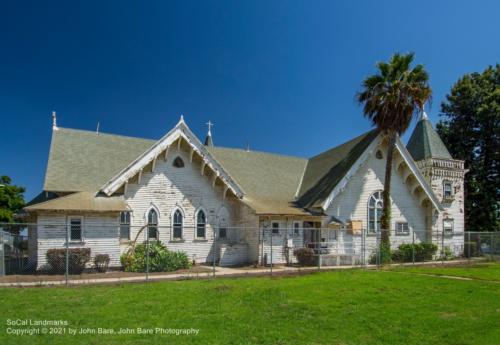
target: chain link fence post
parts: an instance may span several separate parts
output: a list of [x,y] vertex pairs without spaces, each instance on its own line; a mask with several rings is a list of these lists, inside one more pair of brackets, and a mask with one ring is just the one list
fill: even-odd
[[3,228],[0,228],[0,276],[4,276],[5,274],[5,269],[4,252],[5,254],[4,247],[4,240],[3,235],[4,233]]
[[271,276],[273,273],[273,234],[271,229],[270,240],[270,248],[271,246],[270,255],[270,270]]
[[149,229],[150,231],[149,226],[146,230],[146,268],[146,274],[145,278],[147,283],[149,280],[149,249],[150,251],[149,242]]
[[412,233],[412,262],[414,266],[415,264],[415,230],[413,230]]
[[212,271],[212,275],[215,279],[216,271],[216,260],[217,254],[216,256],[217,246],[217,234],[219,231],[219,229],[214,227],[213,234],[213,246]]
[[68,222],[66,217],[66,234],[65,253],[65,285],[68,286],[69,265],[69,247],[70,233],[69,235],[70,227],[68,226]]

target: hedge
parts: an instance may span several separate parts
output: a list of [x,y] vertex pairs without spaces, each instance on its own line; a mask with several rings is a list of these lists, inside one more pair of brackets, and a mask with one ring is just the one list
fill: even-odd
[[51,269],[51,272],[60,274],[65,273],[66,269],[66,252],[68,252],[68,272],[71,274],[81,274],[90,260],[91,254],[91,248],[71,248],[69,249],[49,249],[46,254],[47,262]]

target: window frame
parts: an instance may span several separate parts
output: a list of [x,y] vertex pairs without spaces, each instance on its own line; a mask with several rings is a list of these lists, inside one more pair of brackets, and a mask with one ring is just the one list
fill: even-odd
[[[172,232],[171,237],[172,235],[172,241],[182,241],[184,233],[183,229],[184,223],[184,213],[178,208],[176,208],[172,214]],[[180,223],[176,223],[176,215],[179,214],[181,218],[180,219]],[[176,230],[180,230],[180,237],[176,237]]]
[[[400,220],[402,221],[396,221],[395,224],[395,234],[399,236],[403,236],[411,234],[410,233],[410,228],[408,222],[406,221]],[[399,225],[403,225],[406,224],[406,230],[401,230],[399,229]]]
[[[147,225],[147,240],[149,241],[150,239],[159,240],[159,228],[158,230],[159,224],[159,212],[153,207],[148,210],[146,217],[148,218],[146,219]],[[155,215],[156,213],[156,223],[150,222],[150,215],[153,211]],[[150,236],[150,232],[154,227],[155,235],[156,236]]]
[[[280,235],[280,222],[278,221],[272,221],[271,224],[271,234],[274,235]],[[277,227],[274,226],[277,225]]]
[[[125,242],[130,241],[131,219],[131,211],[121,211],[119,217],[119,237],[120,241]],[[122,235],[122,231],[126,226],[128,229],[128,235],[125,239]],[[124,214],[128,215],[128,222],[127,221],[127,216],[125,216],[125,222],[124,222],[122,217]]]
[[[382,190],[377,190],[369,196],[367,206],[367,234],[374,235],[380,232],[381,222],[381,218],[383,211],[383,206],[384,208],[383,201]],[[373,210],[374,217],[373,221],[370,213],[371,210]],[[372,230],[370,224],[373,222],[374,227]],[[371,206],[372,198],[374,201],[374,206]],[[378,198],[374,196],[378,194]],[[380,202],[380,207],[378,206]]]
[[[201,208],[196,212],[195,217],[196,226],[195,231],[195,239],[206,239],[207,229],[207,219],[206,212]],[[200,213],[202,213],[204,218],[203,227],[203,236],[199,236],[198,231],[200,229],[200,225],[198,217],[199,217]]]
[[[452,218],[447,218],[443,219],[443,231],[444,235],[453,235],[454,233],[454,219]],[[451,231],[446,231],[445,223],[447,222],[451,223]]]
[[[443,199],[444,199],[448,200],[453,198],[454,193],[453,192],[453,184],[452,182],[448,180],[444,180],[443,183]],[[447,195],[447,186],[449,186],[449,195]]]
[[293,221],[293,231],[292,233],[293,237],[298,237],[300,236],[301,222],[299,221]]
[[173,161],[172,164],[173,167],[176,168],[180,169],[185,167],[185,163],[181,156],[176,156]]
[[[71,243],[83,243],[84,241],[84,216],[71,215],[67,215],[67,240]],[[72,239],[72,225],[71,223],[72,219],[78,219],[80,222],[80,238],[76,239]]]

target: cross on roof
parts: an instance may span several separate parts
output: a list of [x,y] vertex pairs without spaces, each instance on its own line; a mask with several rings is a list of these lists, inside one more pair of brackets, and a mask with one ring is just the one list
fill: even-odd
[[212,136],[211,135],[211,127],[214,125],[210,120],[206,123],[208,127],[208,135]]

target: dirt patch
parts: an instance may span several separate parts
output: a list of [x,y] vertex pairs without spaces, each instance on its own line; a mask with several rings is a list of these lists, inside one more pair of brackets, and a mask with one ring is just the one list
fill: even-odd
[[[43,282],[60,281],[65,280],[65,275],[26,274],[23,274],[21,275],[9,275],[0,277],[0,283],[34,282]],[[137,277],[145,277],[145,273],[141,273],[118,271],[110,271],[106,273],[83,273],[79,275],[70,275],[68,280],[77,280],[100,279],[116,278]],[[180,274],[193,275],[212,272],[212,269],[207,266],[195,266],[189,269],[185,269],[171,272],[155,272],[149,273],[149,276],[161,275]]]

